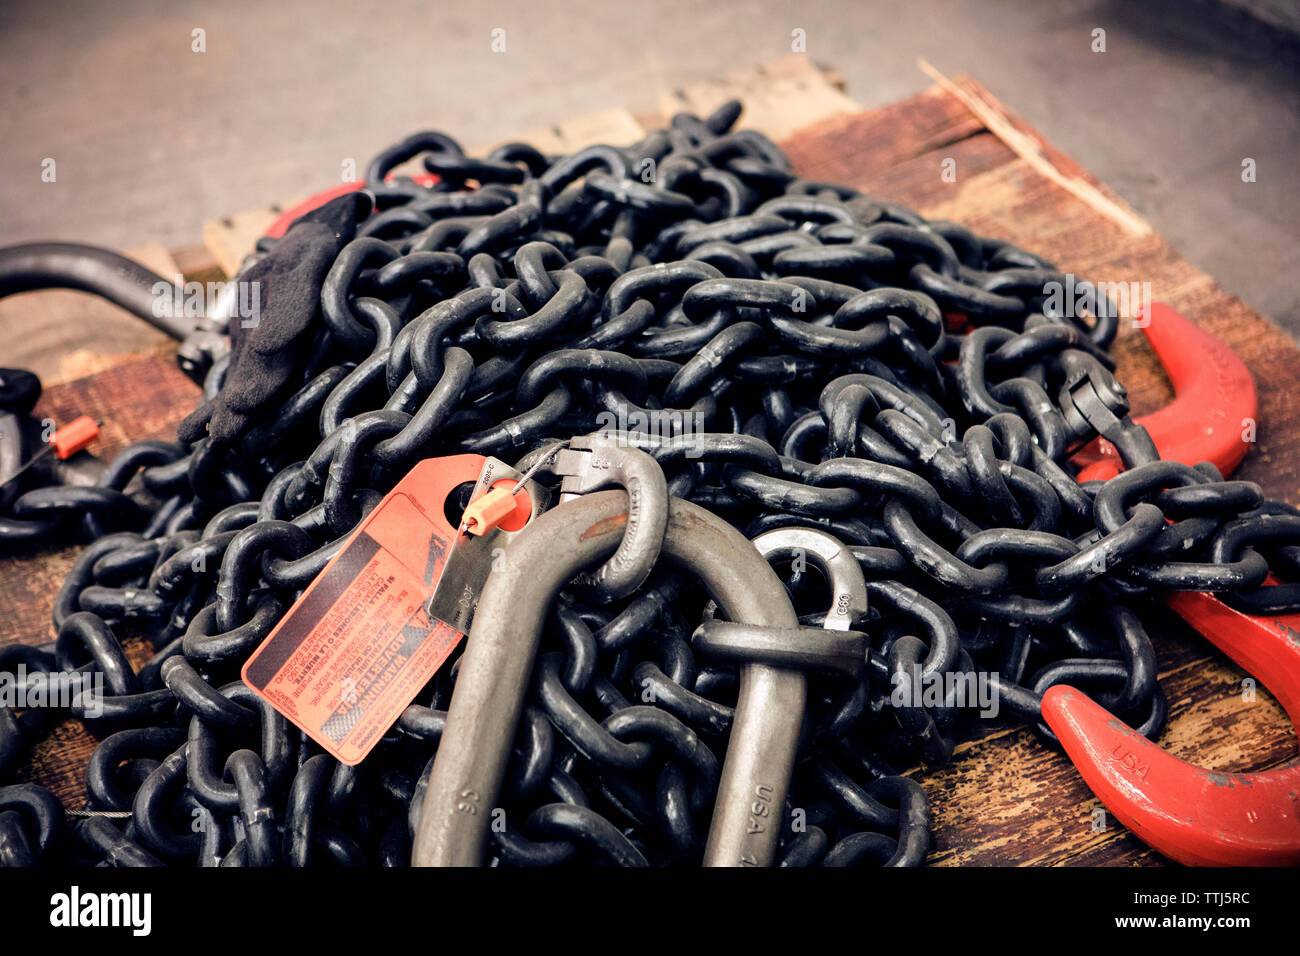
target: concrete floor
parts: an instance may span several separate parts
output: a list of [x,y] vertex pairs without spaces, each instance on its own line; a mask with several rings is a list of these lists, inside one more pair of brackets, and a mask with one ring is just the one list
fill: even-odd
[[[436,128],[475,144],[607,106],[654,109],[659,92],[789,52],[792,29],[806,30],[808,55],[840,69],[857,101],[878,106],[928,86],[914,62],[919,54],[948,74],[968,72],[1132,203],[1188,258],[1250,304],[1300,336],[1300,84],[1300,60],[1293,36],[1257,28],[1209,0],[1027,0],[864,2],[845,0],[666,0],[654,4],[388,0],[376,6],[337,2],[229,0],[219,5],[181,0],[156,10],[152,4],[3,0],[0,10],[0,243],[42,238],[76,239],[123,247],[158,242],[171,246],[199,241],[202,221],[333,184],[348,157],[362,166],[377,149],[415,129]],[[1256,160],[1257,182],[1241,182],[1242,159]],[[506,53],[491,52],[492,30],[506,30]],[[41,180],[42,160],[56,160],[57,182]],[[1106,53],[1091,52],[1095,28],[1106,30]],[[191,51],[194,29],[206,31],[206,53]]]

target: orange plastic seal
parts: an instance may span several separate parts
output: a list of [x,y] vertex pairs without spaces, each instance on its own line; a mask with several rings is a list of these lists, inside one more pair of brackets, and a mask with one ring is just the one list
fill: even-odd
[[482,535],[494,529],[505,519],[515,512],[516,500],[510,489],[505,487],[494,487],[485,494],[475,499],[466,507],[462,520],[467,532],[476,535]]
[[522,529],[531,517],[533,509],[533,502],[527,490],[516,490],[518,483],[514,478],[500,478],[493,482],[490,488],[471,500],[465,511],[462,519],[467,531],[475,535],[483,535],[498,527],[503,531],[514,532]]
[[80,416],[56,431],[51,440],[58,458],[65,459],[87,447],[99,434],[99,427],[97,422],[89,416]]

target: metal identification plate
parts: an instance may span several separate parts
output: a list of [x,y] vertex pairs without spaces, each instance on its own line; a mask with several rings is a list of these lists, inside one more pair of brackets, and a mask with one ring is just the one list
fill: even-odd
[[[468,633],[483,585],[495,564],[504,559],[505,546],[511,536],[544,510],[549,505],[549,493],[529,480],[514,515],[502,522],[497,528],[481,536],[461,534],[456,539],[444,565],[433,595],[426,606],[430,618],[444,623],[464,633]],[[480,497],[492,488],[504,484],[511,488],[522,476],[519,472],[497,459],[489,457],[485,462],[470,500]]]

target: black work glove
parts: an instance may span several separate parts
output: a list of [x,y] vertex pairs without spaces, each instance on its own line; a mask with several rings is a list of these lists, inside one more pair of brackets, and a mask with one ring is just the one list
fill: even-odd
[[297,382],[312,351],[319,312],[321,284],[341,249],[354,238],[357,222],[369,215],[373,198],[366,192],[353,192],[337,198],[297,219],[270,251],[238,277],[240,282],[258,282],[258,322],[247,329],[241,316],[230,317],[231,361],[221,392],[185,418],[178,427],[178,439],[191,444],[209,436],[221,444],[239,439],[268,405],[282,396]]

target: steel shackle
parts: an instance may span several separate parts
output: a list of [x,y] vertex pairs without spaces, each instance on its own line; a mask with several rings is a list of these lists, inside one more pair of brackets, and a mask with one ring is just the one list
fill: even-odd
[[[562,504],[537,518],[513,539],[500,566],[488,578],[471,629],[426,792],[411,856],[414,866],[483,865],[487,855],[491,813],[498,798],[533,667],[545,617],[557,593],[578,573],[613,554],[628,523],[628,494],[618,490],[593,493]],[[698,579],[731,619],[762,625],[791,628],[797,624],[796,614],[777,575],[741,532],[699,506],[672,497],[662,555]]]
[[705,866],[771,866],[777,851],[785,805],[805,714],[807,681],[803,668],[842,670],[860,674],[866,659],[865,637],[850,630],[867,610],[867,591],[863,574],[851,551],[833,535],[814,529],[790,527],[764,532],[751,542],[767,562],[791,558],[806,560],[821,569],[833,594],[822,628],[789,628],[753,627],[752,621],[707,621],[693,634],[692,643],[700,652],[735,658],[740,662],[740,690],[704,858]]

